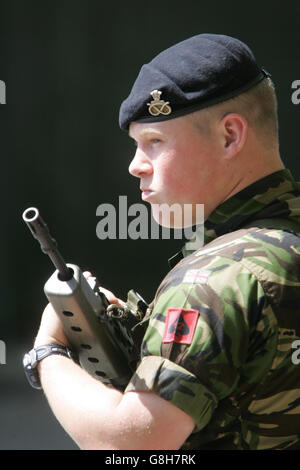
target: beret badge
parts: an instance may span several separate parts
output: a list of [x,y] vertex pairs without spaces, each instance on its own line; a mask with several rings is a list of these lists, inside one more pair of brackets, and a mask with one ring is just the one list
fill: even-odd
[[147,103],[149,113],[153,116],[157,116],[161,114],[166,116],[170,114],[172,110],[168,102],[165,101],[160,99],[162,92],[158,90],[154,90],[150,93],[153,99],[150,103]]

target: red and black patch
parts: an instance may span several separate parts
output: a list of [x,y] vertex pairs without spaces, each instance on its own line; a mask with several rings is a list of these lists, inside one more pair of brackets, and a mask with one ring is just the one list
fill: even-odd
[[193,339],[194,334],[197,323],[199,312],[200,311],[192,309],[176,308],[169,308],[167,312],[166,322],[165,327],[163,338],[163,343],[169,343],[173,342],[181,344],[191,344]]

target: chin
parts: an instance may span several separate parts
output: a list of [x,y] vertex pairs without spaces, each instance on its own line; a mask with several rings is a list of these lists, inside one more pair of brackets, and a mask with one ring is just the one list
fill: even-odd
[[170,205],[166,203],[156,204],[151,203],[152,214],[154,219],[156,223],[163,227],[172,229],[176,229],[176,228],[180,229],[184,227],[183,220],[183,215],[182,208],[180,204],[174,204]]
[[159,204],[151,203],[152,215],[157,224],[161,225],[163,227],[174,229],[181,229],[194,226],[203,223],[204,219],[204,204],[184,204],[174,203],[170,204],[164,203]]

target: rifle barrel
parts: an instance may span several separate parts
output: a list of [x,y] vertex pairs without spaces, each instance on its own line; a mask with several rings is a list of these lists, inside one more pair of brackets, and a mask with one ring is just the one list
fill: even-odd
[[30,207],[23,212],[23,220],[25,221],[34,237],[39,241],[42,251],[49,256],[54,265],[58,271],[58,276],[61,281],[66,281],[70,280],[73,276],[73,272],[66,264],[64,260],[58,250],[56,240],[52,237],[50,233],[47,225],[41,217],[37,208],[33,207]]

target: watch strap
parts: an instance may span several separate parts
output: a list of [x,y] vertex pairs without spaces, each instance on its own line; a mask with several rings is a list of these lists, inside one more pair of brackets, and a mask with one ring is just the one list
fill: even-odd
[[34,348],[27,353],[24,357],[23,362],[25,374],[29,382],[32,387],[38,389],[42,389],[41,383],[39,377],[37,366],[40,361],[49,356],[55,354],[62,355],[69,358],[75,360],[73,361],[78,362],[74,354],[70,348],[59,344],[51,343]]

